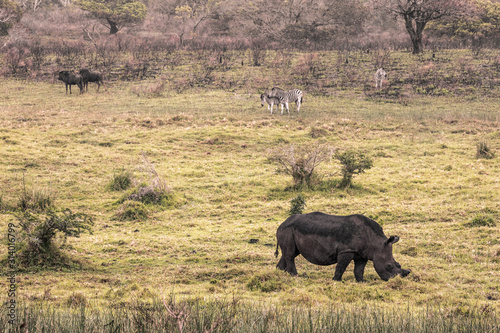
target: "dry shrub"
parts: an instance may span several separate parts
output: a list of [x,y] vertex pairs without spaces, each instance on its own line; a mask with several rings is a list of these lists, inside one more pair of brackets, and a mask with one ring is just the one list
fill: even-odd
[[325,144],[317,144],[314,148],[309,145],[297,146],[293,145],[285,145],[273,150],[269,154],[269,161],[277,163],[279,167],[278,171],[292,176],[295,188],[312,186],[318,179],[318,178],[315,172],[317,167],[323,162],[331,159],[331,158],[335,153],[335,149]]
[[320,64],[319,59],[317,53],[306,53],[298,59],[298,61],[294,68],[294,72],[299,75],[304,76],[315,76],[319,71]]
[[129,57],[125,63],[123,68],[122,77],[120,78],[127,80],[142,79],[146,74],[148,67],[147,63],[134,57]]
[[5,57],[6,68],[8,73],[14,75],[26,75],[31,69],[33,65],[32,61],[28,58],[31,54],[30,50],[26,47],[19,47],[13,46],[9,48]]

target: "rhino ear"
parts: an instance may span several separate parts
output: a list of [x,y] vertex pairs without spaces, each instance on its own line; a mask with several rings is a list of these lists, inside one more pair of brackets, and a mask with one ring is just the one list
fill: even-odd
[[390,236],[390,237],[386,242],[386,244],[393,244],[399,241],[399,237],[397,236]]

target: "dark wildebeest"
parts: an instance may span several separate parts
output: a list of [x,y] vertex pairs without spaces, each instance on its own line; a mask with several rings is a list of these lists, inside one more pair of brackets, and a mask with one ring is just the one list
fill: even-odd
[[103,76],[101,73],[93,71],[89,71],[88,69],[81,69],[79,72],[83,79],[83,82],[85,87],[85,91],[88,91],[88,82],[93,82],[97,83],[98,87],[97,90],[98,92],[101,84],[102,84],[106,87],[103,81]]
[[68,92],[68,85],[70,94],[72,93],[71,91],[71,87],[72,85],[76,85],[78,86],[80,90],[80,94],[84,93],[83,92],[83,83],[82,76],[77,74],[75,74],[69,71],[61,71],[60,70],[58,79],[64,82],[66,87],[66,95]]
[[392,236],[388,238],[384,235],[382,227],[374,221],[362,215],[339,216],[329,215],[318,212],[313,213],[292,215],[280,225],[276,233],[277,241],[276,257],[278,253],[278,245],[281,249],[282,256],[276,267],[293,275],[297,275],[294,258],[300,254],[313,264],[322,265],[329,265],[337,263],[333,280],[341,281],[342,276],[350,262],[354,260],[354,274],[357,281],[362,282],[366,263],[371,260],[378,275],[385,281],[397,275],[405,276],[409,274],[410,270],[402,269],[399,263],[394,260],[391,246],[399,240],[399,236]]

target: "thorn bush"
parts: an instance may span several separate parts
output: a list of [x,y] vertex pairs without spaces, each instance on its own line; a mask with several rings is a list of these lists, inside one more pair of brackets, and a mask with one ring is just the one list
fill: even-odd
[[41,214],[37,214],[27,211],[21,214],[15,215],[19,222],[20,231],[18,247],[16,255],[19,259],[19,263],[21,267],[41,266],[46,267],[56,266],[67,259],[61,252],[55,241],[57,235],[61,235],[65,244],[68,237],[79,237],[85,230],[92,234],[92,228],[94,224],[92,217],[83,213],[73,213],[70,209],[66,209],[59,213],[51,211]]

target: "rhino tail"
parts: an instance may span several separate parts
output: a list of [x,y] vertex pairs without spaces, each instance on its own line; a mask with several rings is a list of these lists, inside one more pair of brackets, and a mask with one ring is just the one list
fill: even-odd
[[275,257],[278,257],[279,253],[279,248],[278,243],[276,246]]

